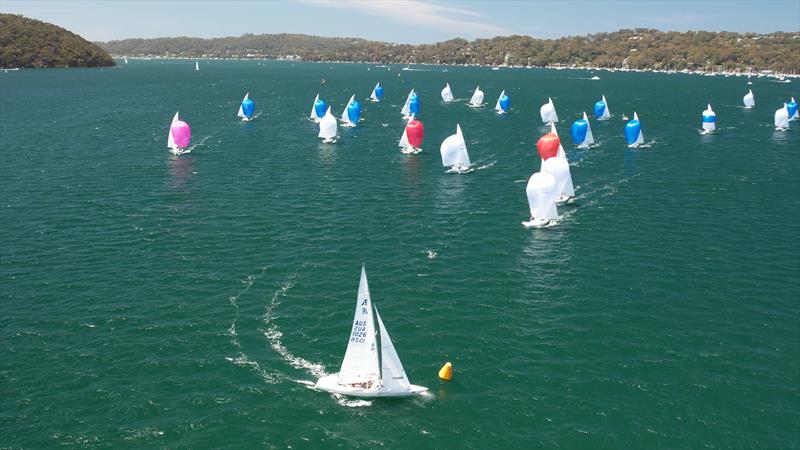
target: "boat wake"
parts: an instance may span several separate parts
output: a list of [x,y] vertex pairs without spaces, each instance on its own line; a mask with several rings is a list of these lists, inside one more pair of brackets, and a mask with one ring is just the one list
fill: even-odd
[[494,166],[497,162],[496,160],[480,166],[475,169],[476,170],[482,170],[490,168]]

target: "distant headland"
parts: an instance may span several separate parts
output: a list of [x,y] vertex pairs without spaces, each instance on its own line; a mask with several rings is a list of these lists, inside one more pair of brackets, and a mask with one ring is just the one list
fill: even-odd
[[725,71],[744,72],[767,70],[787,74],[800,74],[800,32],[778,32],[767,34],[723,32],[664,32],[652,29],[624,29],[615,32],[554,39],[539,39],[518,35],[468,41],[459,38],[433,44],[415,45],[397,44],[353,38],[335,38],[293,34],[247,34],[237,37],[205,39],[185,37],[117,40],[98,44],[113,55],[142,57],[292,59],[307,61],[331,61],[377,63],[514,66],[543,67],[590,67],[620,69]]
[[76,34],[55,25],[13,14],[0,14],[0,68],[47,68],[70,67],[99,67],[116,65],[113,59],[106,51]]

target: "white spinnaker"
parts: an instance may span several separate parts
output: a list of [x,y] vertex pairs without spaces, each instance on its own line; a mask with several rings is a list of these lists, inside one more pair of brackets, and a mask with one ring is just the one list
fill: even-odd
[[404,105],[401,110],[401,114],[404,116],[409,116],[410,111],[409,108],[410,101],[412,96],[415,92],[413,88],[409,93],[405,102]]
[[446,87],[442,89],[441,94],[442,100],[445,102],[451,102],[455,99],[454,98],[452,91],[449,85],[447,82]]
[[555,109],[554,105],[551,98],[549,98],[547,103],[540,107],[540,113],[541,119],[543,123],[553,123],[558,122],[558,118]]
[[774,118],[774,124],[777,129],[789,129],[789,118],[788,109],[786,103],[784,103],[784,106],[775,111]]
[[479,85],[474,92],[469,102],[470,106],[479,106],[483,103],[484,95],[483,91],[480,90]]
[[336,119],[331,112],[331,107],[329,107],[325,115],[319,122],[319,132],[318,137],[325,139],[332,139],[336,137],[338,125]]
[[373,312],[373,307],[369,291],[366,273],[363,266],[361,275],[352,329],[347,348],[338,376],[338,383],[344,385],[372,381],[378,381],[380,377],[379,356],[377,345],[375,322]]
[[172,132],[172,125],[179,120],[179,112],[178,110],[173,118],[168,133],[168,141],[167,145],[169,149],[177,150],[179,149],[174,140],[174,138]]
[[604,95],[602,95],[602,100],[605,106],[603,114],[601,118],[605,120],[609,119],[611,115],[608,103]]
[[590,123],[587,115],[584,111],[583,113],[583,117],[582,117],[587,123],[587,131],[586,136],[584,140],[583,145],[590,145],[594,144],[594,141]]
[[240,102],[240,106],[237,115],[238,117],[245,118],[246,116],[243,111],[242,105],[249,97],[249,93],[246,93],[245,97],[243,99],[241,104]]
[[751,89],[749,92],[743,97],[743,101],[745,108],[753,108],[755,104],[754,95]]
[[349,107],[352,103],[354,100],[354,94],[353,94],[345,106],[344,110],[341,116],[341,121],[346,124],[349,125],[353,124],[353,123],[349,116]]
[[552,175],[556,181],[556,187],[555,189],[557,198],[570,198],[575,196],[574,188],[570,171],[569,164],[565,158],[556,156],[545,160],[542,164],[542,172]]
[[381,353],[381,372],[384,389],[395,391],[411,391],[410,383],[388,333],[383,323],[376,306],[375,311],[380,335]]
[[556,179],[551,175],[546,173],[538,172],[532,175],[527,184],[526,189],[526,194],[528,199],[530,212],[531,216],[536,219],[554,220],[558,220],[558,215],[555,202],[556,196]]
[[498,98],[494,109],[497,111],[503,112],[504,111],[500,104],[500,100],[505,94],[505,90],[502,90],[502,91]]
[[440,147],[440,151],[442,158],[442,164],[446,167],[456,166],[464,168],[469,167],[471,164],[464,139],[459,125],[458,124],[456,134],[447,137],[442,143]]
[[311,112],[309,118],[314,121],[319,122],[321,118],[317,115],[316,110],[316,103],[319,99],[319,94],[317,94],[312,105]]

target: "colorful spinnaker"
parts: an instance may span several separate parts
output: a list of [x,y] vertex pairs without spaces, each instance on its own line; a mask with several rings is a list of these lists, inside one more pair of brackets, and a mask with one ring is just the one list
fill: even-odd
[[507,96],[504,89],[498,98],[495,106],[495,110],[498,114],[502,114],[508,112],[510,105],[510,99],[508,95]]
[[594,114],[597,120],[608,120],[611,116],[607,101],[604,95],[602,95],[602,98],[594,104]]
[[243,99],[237,114],[238,117],[242,118],[242,121],[248,121],[252,120],[255,108],[255,104],[249,97],[249,93],[247,93]]
[[634,112],[634,116],[632,120],[628,121],[625,126],[624,133],[626,142],[630,148],[634,148],[644,143],[643,134],[641,128],[641,124],[638,117],[638,113]]
[[712,109],[709,103],[706,110],[702,112],[702,122],[703,134],[709,134],[716,130],[716,115]]
[[173,154],[179,154],[184,153],[184,150],[189,146],[191,135],[191,130],[188,124],[181,120],[180,121],[179,112],[177,112],[173,118],[168,135],[168,141],[167,146]]

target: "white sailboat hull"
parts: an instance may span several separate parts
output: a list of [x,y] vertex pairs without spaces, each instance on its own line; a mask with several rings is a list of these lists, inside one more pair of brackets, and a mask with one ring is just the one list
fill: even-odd
[[549,219],[543,218],[545,219],[535,219],[531,221],[524,221],[520,223],[527,228],[546,228],[551,227],[558,224],[558,221],[555,219]]
[[408,397],[420,394],[429,390],[425,387],[411,384],[409,389],[391,389],[381,385],[371,388],[365,388],[343,385],[338,384],[339,374],[334,374],[325,376],[319,379],[313,388],[319,390],[348,396],[366,398],[391,397]]

